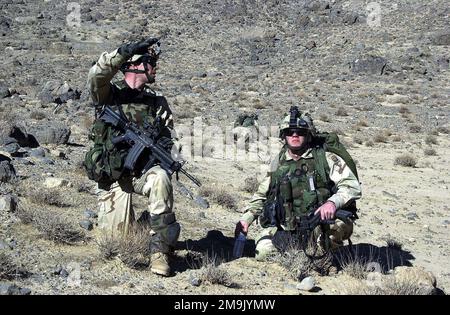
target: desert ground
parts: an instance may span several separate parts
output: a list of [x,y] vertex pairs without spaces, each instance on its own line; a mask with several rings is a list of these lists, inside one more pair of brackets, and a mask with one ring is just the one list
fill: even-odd
[[[0,0],[0,180],[0,294],[277,294],[441,294],[450,290],[450,211],[449,206],[450,166],[449,109],[450,83],[450,7],[446,0],[354,1],[234,0],[218,1],[194,0],[172,1],[46,1]],[[162,52],[153,88],[166,96],[174,113],[175,127],[184,146],[185,169],[203,183],[199,189],[180,173],[179,181],[172,179],[175,201],[174,210],[182,227],[171,277],[162,278],[149,272],[139,232],[126,244],[103,238],[97,226],[96,183],[87,178],[82,165],[84,156],[91,144],[88,139],[94,113],[86,80],[89,69],[102,53],[147,36],[161,37]],[[280,144],[274,129],[293,104],[310,114],[319,130],[337,133],[357,163],[363,197],[358,201],[359,215],[352,238],[354,255],[331,262],[329,268],[304,268],[301,254],[291,252],[260,263],[254,259],[254,240],[261,227],[251,225],[243,258],[231,259],[235,225]],[[138,215],[145,214],[147,206],[145,197],[135,196],[134,207]],[[239,117],[257,117],[256,126],[239,126]],[[273,130],[257,139],[242,134],[261,130]],[[235,149],[243,147],[241,154],[227,154],[223,142]],[[304,289],[304,278],[313,281],[312,289]],[[195,143],[189,155],[189,143]]]

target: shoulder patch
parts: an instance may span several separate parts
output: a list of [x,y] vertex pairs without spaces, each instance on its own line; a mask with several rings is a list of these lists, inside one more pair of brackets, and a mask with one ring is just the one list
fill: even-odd
[[333,162],[334,166],[338,169],[339,174],[342,174],[346,166],[346,163],[342,164],[341,160],[335,155],[334,154],[330,154],[330,157]]

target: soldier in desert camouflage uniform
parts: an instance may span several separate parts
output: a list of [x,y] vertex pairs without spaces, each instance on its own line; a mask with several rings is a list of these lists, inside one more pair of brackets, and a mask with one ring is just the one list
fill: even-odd
[[[312,145],[312,135],[316,132],[310,116],[298,117],[294,120],[288,115],[283,120],[280,127],[280,137],[286,142],[278,157],[272,161],[269,173],[262,181],[237,225],[235,231],[236,236],[241,232],[247,235],[249,226],[258,218],[263,230],[255,240],[256,244],[256,260],[262,260],[277,249],[273,242],[275,234],[279,231],[295,231],[295,225],[287,223],[294,222],[294,218],[286,218],[286,222],[277,226],[268,226],[263,210],[266,202],[276,188],[276,184],[288,179],[291,188],[293,216],[300,214],[304,215],[313,209],[320,214],[322,220],[332,220],[337,210],[342,209],[361,197],[361,189],[357,176],[339,155],[326,151],[320,155]],[[353,224],[352,220],[343,221],[336,219],[335,223],[328,226],[327,235],[331,248],[336,248],[344,243],[342,241],[349,239],[353,231]],[[320,163],[328,167],[328,172],[320,172]],[[315,205],[320,205],[316,210]]]
[[[120,106],[127,118],[141,126],[145,122],[152,123],[155,117],[159,114],[163,126],[162,134],[170,139],[173,126],[172,113],[167,103],[166,98],[149,88],[147,84],[155,82],[156,66],[160,51],[159,41],[154,38],[149,38],[141,42],[123,45],[112,52],[104,52],[89,71],[88,80],[91,96],[96,106],[110,105],[115,111]],[[155,165],[139,178],[122,178],[108,187],[99,187],[99,209],[99,227],[113,234],[127,235],[130,225],[135,222],[134,212],[132,208],[132,193],[137,193],[148,197],[148,210],[150,214],[150,222],[152,230],[152,244],[154,252],[151,258],[151,271],[157,274],[165,276],[170,276],[169,255],[173,250],[180,233],[180,226],[176,221],[175,215],[172,211],[173,207],[173,191],[170,177],[159,165]],[[120,69],[124,74],[124,80],[112,83],[111,81]]]

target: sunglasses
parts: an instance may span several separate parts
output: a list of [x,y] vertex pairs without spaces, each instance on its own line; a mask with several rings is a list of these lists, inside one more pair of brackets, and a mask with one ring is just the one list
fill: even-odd
[[290,128],[284,131],[284,135],[289,136],[293,136],[295,132],[298,136],[306,136],[307,134],[307,130],[298,128]]

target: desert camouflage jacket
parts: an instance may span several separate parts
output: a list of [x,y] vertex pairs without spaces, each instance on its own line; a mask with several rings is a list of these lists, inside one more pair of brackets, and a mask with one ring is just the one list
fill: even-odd
[[141,126],[146,119],[148,123],[153,123],[154,118],[159,114],[161,118],[161,124],[165,127],[162,134],[170,138],[170,130],[173,129],[173,120],[172,113],[168,105],[165,97],[146,86],[142,91],[139,91],[129,88],[125,81],[120,81],[112,84],[111,81],[126,59],[116,50],[110,53],[104,52],[97,61],[91,68],[88,75],[88,82],[92,99],[95,105],[110,105],[114,108],[119,105],[130,120]]

